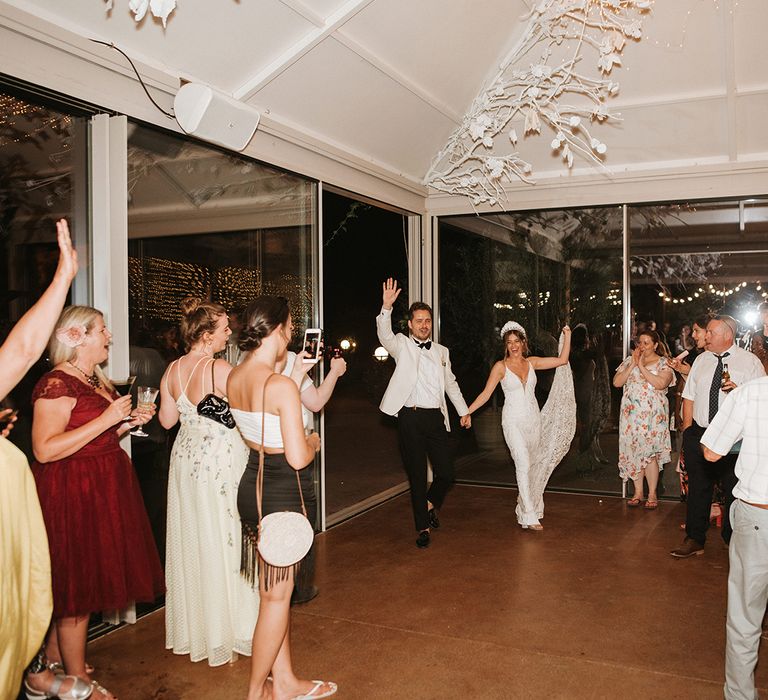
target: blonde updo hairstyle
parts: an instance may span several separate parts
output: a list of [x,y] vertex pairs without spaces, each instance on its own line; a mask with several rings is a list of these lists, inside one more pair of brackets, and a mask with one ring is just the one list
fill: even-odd
[[522,353],[523,357],[527,357],[529,354],[529,349],[525,333],[516,329],[511,329],[504,333],[502,338],[504,349],[504,358],[508,357],[507,343],[510,336],[513,335],[521,341],[522,345]]
[[289,305],[287,299],[283,297],[265,295],[257,298],[246,307],[243,320],[243,327],[240,333],[238,345],[241,351],[248,352],[258,349],[264,339],[272,333],[278,327],[287,323],[290,315]]
[[198,297],[190,296],[183,299],[181,303],[181,310],[180,333],[182,341],[188,351],[200,341],[205,333],[213,333],[220,318],[227,315],[226,309],[221,304],[207,300],[203,300]]
[[[55,326],[48,344],[48,355],[51,365],[55,367],[65,362],[76,363],[78,348],[69,346],[61,342],[57,337],[57,332],[61,329],[65,329],[74,326],[83,326],[88,334],[92,330],[97,320],[104,318],[102,312],[95,308],[86,306],[69,306],[64,309]],[[98,364],[94,369],[94,373],[105,387],[112,391],[114,387]]]

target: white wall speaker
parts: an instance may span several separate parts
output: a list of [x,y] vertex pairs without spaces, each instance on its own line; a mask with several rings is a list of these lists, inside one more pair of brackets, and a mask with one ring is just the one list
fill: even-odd
[[222,93],[215,91],[208,86],[196,83],[187,83],[180,88],[174,99],[174,111],[176,119],[183,130],[188,134],[219,145],[231,150],[242,151],[250,141],[259,123],[260,115],[256,110]]

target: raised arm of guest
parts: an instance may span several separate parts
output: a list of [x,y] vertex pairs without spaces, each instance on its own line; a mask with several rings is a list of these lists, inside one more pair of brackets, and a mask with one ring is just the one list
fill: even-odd
[[66,219],[62,219],[57,222],[57,236],[60,254],[58,265],[51,283],[41,297],[24,315],[15,325],[0,348],[0,366],[4,370],[0,374],[0,398],[6,396],[23,377],[40,356],[43,351],[63,308],[70,285],[78,270],[77,253],[73,248]]

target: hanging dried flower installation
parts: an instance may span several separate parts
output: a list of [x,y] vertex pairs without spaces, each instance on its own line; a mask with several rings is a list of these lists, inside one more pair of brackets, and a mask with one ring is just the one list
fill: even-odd
[[[434,160],[424,182],[440,192],[470,197],[473,206],[483,203],[495,205],[504,199],[504,184],[519,180],[532,184],[533,165],[520,157],[517,151],[502,155],[499,141],[509,139],[514,150],[519,136],[512,122],[523,121],[523,136],[540,135],[544,126],[553,132],[551,147],[571,169],[576,155],[601,165],[608,147],[592,133],[592,125],[619,119],[606,107],[606,100],[619,92],[619,84],[609,77],[614,67],[622,66],[622,54],[628,40],[640,40],[642,29],[640,17],[651,9],[652,0],[539,0],[527,17],[528,23],[519,42],[507,55],[487,87],[476,97],[463,121]],[[595,62],[591,70],[585,64],[589,52]],[[538,48],[538,58],[532,56]]]
[[[169,15],[176,9],[176,0],[129,0],[128,4],[130,11],[134,14],[136,22],[140,22],[149,10],[154,17],[159,19],[163,22],[163,27],[167,27],[167,22]],[[106,12],[111,12],[113,8],[114,0],[104,0]]]

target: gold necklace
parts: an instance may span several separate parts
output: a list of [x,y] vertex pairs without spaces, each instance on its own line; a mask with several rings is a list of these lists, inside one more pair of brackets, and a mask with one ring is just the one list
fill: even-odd
[[97,390],[102,388],[102,384],[99,378],[94,371],[94,374],[89,375],[75,364],[68,360],[67,363],[81,374],[86,380],[88,384],[92,387]]

